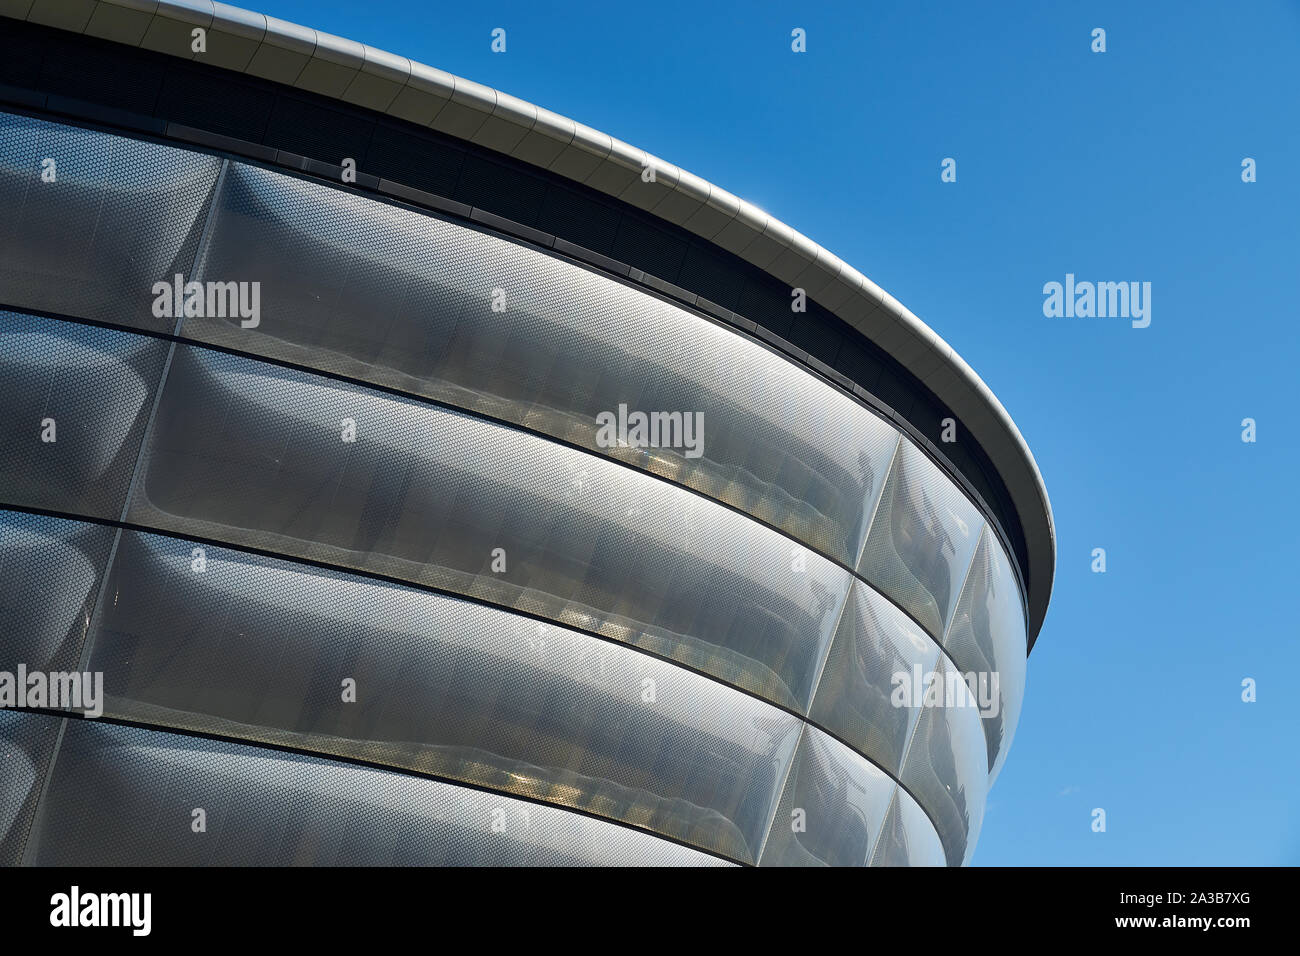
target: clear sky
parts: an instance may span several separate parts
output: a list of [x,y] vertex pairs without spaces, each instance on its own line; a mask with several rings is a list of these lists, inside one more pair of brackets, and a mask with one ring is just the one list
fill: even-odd
[[[1012,753],[991,795],[974,864],[1300,864],[1300,709],[1286,683],[1300,666],[1300,618],[1297,614],[1300,312],[1300,3],[1290,0],[1119,2],[680,2],[415,2],[408,0],[255,0],[253,9],[387,49],[505,91],[618,137],[714,182],[780,218],[866,273],[949,341],[1001,398],[1035,453],[1053,502],[1059,551],[1053,603],[1029,666],[1027,698]],[[1077,280],[1151,282],[1150,327],[1135,330],[1126,318],[1046,318],[1043,284]],[[807,30],[807,53],[790,52],[792,28]],[[506,53],[490,52],[491,30],[506,29]],[[941,183],[941,161],[956,159],[957,182]],[[1093,548],[1106,549],[1107,573],[1091,572]],[[1106,833],[1091,831],[1093,807],[1107,811]],[[1243,418],[1257,420],[1257,442],[1242,442]],[[1243,678],[1257,681],[1257,702],[1241,701]],[[1242,182],[1243,158],[1256,160],[1257,182]],[[1091,52],[1095,27],[1106,29],[1106,53]]]

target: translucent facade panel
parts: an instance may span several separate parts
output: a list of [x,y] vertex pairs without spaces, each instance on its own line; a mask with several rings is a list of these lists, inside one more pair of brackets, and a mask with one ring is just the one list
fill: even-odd
[[947,865],[944,847],[930,819],[912,797],[903,788],[897,788],[873,851],[871,865],[883,867],[907,866],[911,867],[922,866],[938,867]]
[[984,522],[978,510],[930,459],[905,438],[900,445],[882,494],[858,568],[864,578],[914,616],[932,636],[939,640],[953,611]]
[[129,515],[137,523],[377,572],[516,608],[659,653],[796,710],[805,708],[852,576],[846,570],[708,499],[604,459],[483,420],[226,354],[179,346],[175,355]]
[[960,865],[974,847],[982,821],[988,782],[987,752],[978,707],[962,676],[944,657],[933,681],[936,696],[923,709],[904,759],[899,781],[925,808],[940,836],[950,865]]
[[1019,588],[1008,558],[990,528],[986,526],[953,620],[944,639],[946,649],[981,698],[981,712],[986,739],[991,784],[1007,755],[1019,718],[1024,697],[1027,659],[1025,622]]
[[[254,747],[81,720],[69,721],[31,839],[30,864],[57,866],[279,866],[580,865],[601,864],[691,866],[720,863],[714,858],[644,833],[563,810],[408,775]],[[203,809],[206,833],[193,832],[194,810]]]
[[906,748],[920,714],[922,700],[915,688],[935,667],[941,653],[938,646],[914,622],[872,588],[858,581],[844,610],[810,710],[811,719],[840,737],[880,766],[897,775]]
[[[856,559],[896,441],[894,429],[842,392],[759,344],[637,289],[507,239],[315,183],[234,162],[225,176],[200,261],[200,278],[215,281],[261,281],[261,323],[242,329],[238,318],[187,318],[184,335],[408,391],[524,426],[660,474],[760,518],[847,565]],[[697,449],[602,447],[596,416],[622,406],[630,411],[701,414],[702,441]]]
[[[130,532],[123,535],[107,586],[112,595],[94,629],[90,669],[103,672],[110,716],[362,759],[503,790],[626,821],[749,863],[755,860],[797,743],[798,718],[708,678],[614,643],[459,599],[216,547],[205,547],[199,572],[190,542]],[[345,700],[344,681],[356,687],[355,702]]]
[[28,672],[75,671],[114,533],[110,527],[0,510],[0,672],[16,673],[19,664],[25,665]]
[[62,718],[0,710],[0,866],[15,866],[21,862],[31,823]]
[[169,343],[112,330],[0,311],[0,381],[3,385],[4,416],[0,416],[0,505],[13,504],[112,519],[119,518]]
[[[758,341],[555,253],[355,192],[186,150],[0,112],[0,306],[0,360],[0,671],[102,670],[109,714],[156,730],[0,710],[0,864],[586,864],[938,865],[968,862],[1023,704],[1027,631],[1017,576],[993,528],[942,468],[861,403]],[[177,276],[214,283],[258,283],[259,321],[244,329],[241,316],[155,316],[155,284]],[[648,448],[603,441],[600,417],[621,412],[702,417],[698,446]],[[961,701],[916,700],[933,672]],[[195,806],[209,811],[209,839],[197,842],[189,825]],[[27,314],[23,309],[137,329],[136,333]],[[176,537],[94,523],[125,518]],[[183,342],[148,337],[178,326]]]
[[0,264],[0,301],[15,307],[30,308],[169,332],[175,320],[153,316],[154,284],[190,272],[206,208],[222,161],[216,157],[12,114],[0,113]]
[[866,866],[897,783],[889,775],[817,728],[806,726],[760,861],[764,866]]

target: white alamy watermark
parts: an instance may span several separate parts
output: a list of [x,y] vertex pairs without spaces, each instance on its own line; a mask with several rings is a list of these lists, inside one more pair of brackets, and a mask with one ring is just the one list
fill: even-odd
[[171,282],[159,281],[153,285],[152,292],[155,297],[151,313],[158,318],[241,318],[241,328],[256,328],[260,323],[260,281],[185,281],[184,274],[176,273]]
[[97,718],[103,714],[103,673],[99,672],[28,671],[25,664],[20,663],[16,672],[0,671],[0,708],[46,708],[82,711],[88,718]]
[[617,412],[603,411],[597,414],[596,422],[599,427],[596,438],[597,446],[604,448],[622,447],[641,448],[647,447],[683,449],[685,458],[698,458],[702,456],[703,436],[703,412],[657,411],[649,412],[629,411],[627,404],[619,403]]
[[1129,318],[1133,328],[1147,328],[1151,321],[1151,281],[1094,282],[1086,281],[1076,282],[1074,273],[1067,273],[1064,283],[1049,280],[1043,287],[1044,296],[1043,313],[1045,317],[1066,317]]
[[949,669],[942,675],[933,670],[927,672],[917,663],[910,672],[896,671],[891,678],[891,703],[895,708],[928,707],[977,707],[983,717],[996,717],[1000,708],[1000,680],[998,672],[970,672],[965,674]]
[[130,927],[134,936],[141,937],[151,935],[152,893],[82,893],[77,885],[73,885],[68,893],[56,893],[51,898],[50,926],[58,928],[97,927]]

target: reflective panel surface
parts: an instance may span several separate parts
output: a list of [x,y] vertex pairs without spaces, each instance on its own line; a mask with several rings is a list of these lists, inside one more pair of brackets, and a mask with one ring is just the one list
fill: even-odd
[[913,794],[932,820],[944,845],[949,865],[961,865],[974,848],[982,822],[988,782],[987,750],[978,708],[961,674],[944,658],[935,672],[936,703],[924,705],[904,759],[900,781]]
[[938,663],[940,648],[905,614],[866,584],[856,582],[840,621],[809,717],[851,744],[858,751],[896,776],[921,710],[921,697],[914,688]]
[[[75,719],[53,758],[59,718],[0,712],[0,862],[719,862],[783,865],[932,865],[970,860],[990,785],[1005,761],[1024,698],[1026,640],[1022,593],[999,536],[957,484],[889,421],[796,361],[646,289],[487,229],[381,201],[373,195],[192,151],[0,113],[0,305],[64,318],[0,310],[0,669],[102,670],[110,714],[159,728],[137,731]],[[700,418],[699,443],[646,448],[599,425],[643,412]],[[185,838],[197,791],[240,790],[213,812],[241,830],[197,851]],[[932,674],[942,691],[966,673],[989,707],[925,702]],[[204,282],[188,310],[160,309],[155,282]],[[244,285],[258,289],[256,322],[237,312]],[[145,832],[143,820],[175,813],[179,829]],[[214,745],[196,732],[245,742]]]
[[893,778],[817,728],[808,725],[802,735],[798,754],[786,781],[784,791],[761,861],[763,866],[868,866],[872,848],[896,786]]
[[799,719],[717,682],[619,645],[484,606],[372,580],[212,547],[203,548],[201,572],[190,542],[129,532],[124,534],[107,587],[110,598],[96,627],[89,669],[103,672],[110,716],[349,757],[464,781],[623,820],[748,863],[755,859],[796,744]]
[[[261,748],[80,720],[70,719],[27,855],[32,865],[128,866],[142,859],[165,866],[335,866],[588,865],[596,863],[632,865],[714,865],[722,861],[652,836],[566,811],[416,777]],[[195,837],[196,811],[202,811],[203,839]]]
[[80,659],[82,644],[98,594],[100,579],[112,543],[113,531],[105,526],[0,510],[0,672],[15,673],[21,663],[30,673],[75,670]]
[[14,866],[21,862],[33,814],[54,746],[61,718],[43,716],[0,710],[0,866]]
[[174,273],[190,274],[206,207],[222,161],[216,157],[86,129],[0,112],[0,265],[0,302],[15,307],[48,311],[160,331],[171,331],[173,320],[153,316],[154,283],[172,281]]
[[478,419],[259,362],[185,346],[176,350],[129,515],[142,524],[372,571],[472,596],[595,632],[672,658],[791,708],[805,708],[851,576],[847,571],[709,500],[612,462]]
[[1019,593],[1008,559],[990,529],[986,527],[966,582],[959,606],[945,638],[944,645],[962,671],[968,675],[968,682],[993,705],[982,709],[983,726],[986,735],[991,785],[1008,753],[1023,703],[1027,660],[1024,619]]
[[[520,243],[330,187],[234,162],[226,174],[200,258],[199,278],[212,281],[253,280],[261,282],[261,322],[245,329],[238,318],[187,317],[185,335],[408,391],[534,429],[669,478],[756,516],[845,564],[856,559],[896,441],[894,429],[846,395],[759,344],[650,294]],[[634,447],[602,444],[597,415],[630,411],[698,416],[701,427],[690,447]]]
[[903,788],[897,788],[872,855],[871,866],[947,866],[944,848],[932,823],[916,801]]
[[937,467],[907,439],[902,440],[887,480],[858,569],[861,575],[911,614],[936,639],[941,637],[951,614],[984,522],[977,509]]
[[0,376],[5,412],[0,418],[0,502],[113,519],[119,518],[167,349],[167,343],[126,333],[0,311]]

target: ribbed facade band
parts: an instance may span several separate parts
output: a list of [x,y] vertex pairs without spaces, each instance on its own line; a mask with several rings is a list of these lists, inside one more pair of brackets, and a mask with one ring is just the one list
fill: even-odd
[[[103,677],[102,717],[60,714],[54,706],[0,710],[0,865],[569,865],[961,865],[974,852],[987,796],[1016,731],[1026,676],[1025,604],[1009,556],[984,513],[919,446],[859,400],[761,341],[628,281],[492,230],[227,156],[6,112],[0,115],[0,658],[0,673],[81,672]],[[698,451],[602,441],[601,416],[623,408],[700,416]],[[991,708],[898,703],[897,674],[997,674]],[[256,316],[159,307],[158,283],[257,284]],[[57,157],[57,182],[43,181],[41,157]]]

